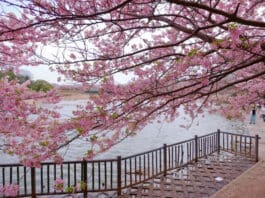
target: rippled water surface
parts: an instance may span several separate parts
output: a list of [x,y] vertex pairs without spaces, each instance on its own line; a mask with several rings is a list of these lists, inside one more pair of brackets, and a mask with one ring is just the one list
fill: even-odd
[[[126,139],[120,143],[114,146],[109,150],[104,153],[100,154],[97,158],[115,158],[119,155],[126,156],[134,154],[156,148],[161,147],[165,143],[169,144],[192,138],[196,135],[202,135],[210,133],[220,129],[224,131],[229,131],[239,133],[247,133],[246,129],[242,122],[236,121],[230,121],[218,115],[206,113],[195,119],[189,129],[186,129],[179,126],[182,124],[189,124],[190,120],[186,119],[183,117],[176,118],[173,122],[169,123],[165,122],[159,123],[155,122],[148,125],[141,131],[134,136]],[[85,139],[79,139],[70,144],[69,147],[61,151],[64,155],[65,160],[74,160],[82,157],[86,152],[89,148],[88,143]],[[71,112],[77,104],[84,104],[84,101],[79,100],[77,101],[63,101],[60,103],[62,107],[61,111],[64,117],[71,117]],[[0,163],[10,163],[18,161],[16,157],[12,157],[5,154],[0,151]]]

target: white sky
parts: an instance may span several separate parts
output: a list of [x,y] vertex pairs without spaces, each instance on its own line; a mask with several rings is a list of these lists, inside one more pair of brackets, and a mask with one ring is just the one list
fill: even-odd
[[[27,67],[25,66],[21,68],[21,74],[24,74],[29,75],[27,74],[29,71],[31,79],[34,80],[42,79],[47,81],[51,83],[58,84],[75,84],[77,83],[70,80],[66,80],[63,75],[58,74],[57,72],[51,71],[50,70],[48,66],[43,65],[41,66],[29,66]],[[124,84],[130,81],[132,77],[132,75],[127,75],[127,76],[123,74],[116,74],[114,77],[114,78],[117,83]],[[62,80],[59,82],[57,81],[58,77],[61,77]]]
[[[28,73],[30,73],[29,77],[33,80],[43,79],[51,83],[58,84],[75,84],[77,83],[70,80],[66,80],[63,75],[58,74],[57,72],[51,71],[50,72],[49,66],[43,65],[41,66],[24,66],[19,69],[22,70],[21,74],[24,75],[28,75]],[[42,54],[46,57],[52,59],[60,54],[66,53],[65,54],[66,56],[68,52],[62,51],[53,44],[47,44],[49,45],[42,46],[41,45],[39,49],[37,49],[37,53]],[[126,75],[121,73],[119,73],[114,75],[115,82],[119,84],[125,84],[129,82],[133,78],[133,74]],[[12,12],[15,14],[20,15],[20,11],[19,9],[12,6],[6,6],[6,4],[1,4],[1,0],[0,1],[0,12]],[[139,39],[135,39],[130,42],[135,43],[140,42],[140,40]],[[143,38],[148,39],[149,39],[149,35],[148,34],[146,35],[142,35]],[[62,81],[58,82],[58,77],[61,77]],[[126,49],[129,50],[131,49]]]
[[63,84],[67,84],[71,83],[69,81],[65,82],[58,82],[57,79],[59,77],[63,77],[56,72],[54,72],[50,71],[48,66],[43,65],[43,66],[25,66],[20,69],[22,69],[22,73],[21,71],[22,75],[24,71],[29,71],[31,75],[32,80],[36,80],[41,79],[45,80],[51,83]]

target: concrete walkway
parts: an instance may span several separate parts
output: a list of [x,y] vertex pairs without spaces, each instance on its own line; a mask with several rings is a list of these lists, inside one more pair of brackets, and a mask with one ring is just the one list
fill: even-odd
[[260,117],[260,112],[258,112],[256,124],[254,125],[247,125],[250,135],[254,136],[255,135],[259,135],[261,138],[259,142],[259,159],[260,161],[244,173],[228,184],[212,196],[212,198],[265,198],[265,123]]

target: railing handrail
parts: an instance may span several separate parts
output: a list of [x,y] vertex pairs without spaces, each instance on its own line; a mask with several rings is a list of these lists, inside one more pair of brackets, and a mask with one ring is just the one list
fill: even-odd
[[163,150],[163,146],[150,150],[147,150],[147,151],[135,154],[124,157],[122,157],[122,160],[127,160],[127,159],[136,157],[150,153],[161,150],[162,148]]
[[211,132],[211,133],[200,136],[198,136],[198,139],[206,137],[217,134],[217,132]]
[[241,136],[242,137],[255,138],[255,136],[247,135],[243,134],[233,133],[225,131],[219,131],[224,134],[228,134],[236,136],[240,136],[239,137]]
[[[255,157],[256,162],[258,159],[258,136],[252,136],[232,133],[218,130],[217,132],[213,132],[205,135],[199,136],[195,135],[194,138],[167,145],[166,143],[161,147],[125,157],[118,156],[116,159],[101,159],[89,160],[65,161],[61,164],[57,164],[53,162],[45,162],[41,163],[41,168],[31,168],[30,175],[31,187],[30,194],[34,197],[37,195],[45,195],[50,194],[50,191],[44,192],[41,186],[41,192],[40,193],[36,187],[36,170],[40,169],[38,172],[41,172],[41,183],[44,183],[43,176],[44,167],[46,167],[48,188],[50,187],[49,181],[56,178],[56,166],[61,166],[60,172],[62,176],[67,171],[68,185],[70,181],[70,168],[74,166],[75,184],[76,182],[77,166],[81,166],[81,181],[92,181],[92,187],[88,189],[88,183],[83,191],[84,195],[88,192],[95,192],[116,190],[119,196],[122,189],[136,184],[154,177],[161,174],[166,175],[167,171],[184,166],[186,164],[197,162],[199,158],[206,156],[214,152],[222,150],[232,152],[240,148],[240,155],[243,147],[246,155],[247,142],[232,142],[242,137],[250,139],[250,143],[255,146],[249,148],[250,157]],[[10,164],[0,164],[0,168],[2,168],[2,177],[5,171],[5,168],[10,169],[9,173],[12,183],[12,169],[17,169],[24,167],[24,175],[25,173],[25,167],[22,164],[16,163]],[[49,168],[54,166],[53,172],[54,176],[49,176]],[[88,165],[91,166],[90,170],[92,171],[89,180],[88,177]],[[100,179],[104,180],[105,187],[101,187],[101,183]],[[25,188],[25,193],[20,196],[30,195]],[[0,177],[0,181],[4,182],[3,185],[5,184],[4,178]],[[54,194],[65,194],[62,192],[57,192]],[[109,172],[111,170],[110,176],[107,173],[107,167]],[[111,183],[110,187],[107,186],[107,182]],[[104,179],[101,178],[101,174],[104,174]],[[106,179],[111,176],[110,182]],[[67,169],[62,169],[65,165]],[[101,169],[105,172],[100,173]],[[174,157],[174,151],[177,156]],[[250,155],[253,151],[254,155]],[[98,172],[94,172],[96,168]],[[221,134],[222,139],[219,138]],[[97,182],[95,178],[99,180]]]

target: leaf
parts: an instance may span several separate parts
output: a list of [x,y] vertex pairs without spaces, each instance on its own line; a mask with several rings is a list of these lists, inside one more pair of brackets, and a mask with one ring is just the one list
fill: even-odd
[[117,119],[118,118],[118,114],[115,112],[111,114],[111,118],[113,119]]
[[74,191],[74,187],[73,186],[69,186],[65,188],[65,192],[68,193],[73,193]]
[[81,128],[79,127],[76,129],[79,134],[83,134],[84,130]]
[[98,138],[95,134],[91,136],[90,139],[91,142],[95,142]]

